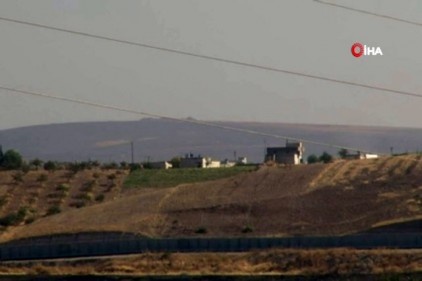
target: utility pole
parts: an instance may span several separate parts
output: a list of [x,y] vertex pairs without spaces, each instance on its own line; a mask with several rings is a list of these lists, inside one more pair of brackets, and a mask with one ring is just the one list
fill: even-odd
[[135,142],[131,141],[131,163],[133,166],[134,162],[134,143]]

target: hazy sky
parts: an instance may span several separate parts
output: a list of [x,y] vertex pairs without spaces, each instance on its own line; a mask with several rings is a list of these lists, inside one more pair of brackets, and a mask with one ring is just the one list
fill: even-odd
[[[172,54],[8,22],[0,21],[0,85],[15,88],[86,100],[177,117],[193,117],[207,120],[260,121],[306,123],[350,124],[422,127],[422,99],[265,71]],[[0,16],[116,38],[246,62],[422,94],[422,27],[389,20],[316,3],[311,0],[45,0],[0,0]],[[38,124],[100,120],[135,120],[140,116],[20,95],[0,90],[0,129]],[[326,0],[358,8],[422,23],[422,0]],[[380,46],[385,56],[354,58],[350,53],[350,46],[357,41],[372,46]]]

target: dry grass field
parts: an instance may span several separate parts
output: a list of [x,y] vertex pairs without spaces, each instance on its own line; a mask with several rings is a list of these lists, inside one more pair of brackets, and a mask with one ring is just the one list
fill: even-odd
[[[381,278],[393,274],[414,272],[412,273],[422,272],[422,250],[368,250],[338,249],[322,250],[317,249],[313,250],[276,250],[241,253],[171,253],[153,254],[149,253],[129,256],[102,258],[44,261],[16,262],[6,262],[0,264],[0,275],[58,275],[62,276],[77,275],[103,275],[110,276],[114,275],[141,276],[166,275],[170,276],[187,275],[239,275],[258,276],[263,274],[268,275],[303,275],[307,276],[330,275],[338,276],[360,274],[379,274]],[[381,280],[399,280],[397,279],[377,279]],[[417,279],[405,279],[409,280],[419,280]]]
[[[0,191],[5,203],[1,207],[2,214],[16,212],[25,205],[30,209],[26,219],[34,216],[35,221],[23,222],[18,225],[4,229],[0,237],[2,241],[26,237],[64,233],[99,231],[119,231],[136,233],[154,237],[189,236],[270,236],[297,235],[339,235],[365,230],[375,225],[422,217],[421,199],[422,195],[422,161],[417,154],[368,160],[340,161],[326,165],[322,164],[276,167],[262,166],[256,171],[248,171],[223,179],[159,188],[122,188],[126,173],[113,171],[83,171],[70,179],[65,177],[65,172],[50,174],[45,182],[36,181],[41,172],[32,172],[24,176],[24,183],[15,183],[10,172],[1,172]],[[67,192],[59,198],[51,195],[62,191],[56,189],[62,183],[70,186]],[[58,204],[62,212],[46,216],[50,207]],[[74,203],[83,201],[85,205],[77,208]],[[94,200],[101,194],[105,195],[103,200]]]

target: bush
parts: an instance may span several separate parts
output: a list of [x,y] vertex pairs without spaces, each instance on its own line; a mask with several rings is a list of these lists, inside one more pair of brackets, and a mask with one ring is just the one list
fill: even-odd
[[116,179],[116,174],[111,174],[106,177],[110,180],[112,180]]
[[61,184],[57,186],[56,189],[57,191],[68,192],[70,190],[70,186],[66,184]]
[[80,188],[80,192],[81,191],[89,192],[92,191],[96,183],[96,181],[95,180],[91,180],[87,182],[83,184],[84,185]]
[[75,174],[76,174],[80,171],[82,171],[86,169],[87,167],[86,162],[82,162],[80,163],[76,162],[74,163],[69,163],[67,169],[74,173]]
[[61,213],[61,209],[60,206],[56,205],[52,206],[47,210],[46,216],[52,215],[56,214]]
[[345,159],[349,153],[347,149],[343,148],[339,150],[338,155],[341,157],[339,158]]
[[99,202],[103,202],[105,198],[104,194],[100,194],[96,196],[95,201]]
[[83,201],[75,201],[77,202],[73,202],[69,204],[70,207],[81,208],[86,206],[86,203]]
[[0,207],[4,206],[8,201],[8,197],[5,195],[1,196],[0,197]]
[[25,221],[25,224],[30,224],[34,222],[35,221],[35,217],[29,217],[31,218],[27,218]]
[[195,233],[200,234],[205,234],[207,233],[207,229],[204,227],[198,227],[195,231]]
[[93,199],[93,194],[91,193],[81,193],[77,195],[73,198],[79,199],[85,201],[92,201]]
[[22,207],[15,213],[11,213],[7,215],[4,217],[0,218],[0,225],[6,226],[17,225],[24,221],[25,218],[27,214],[28,210],[26,207]]
[[6,226],[16,225],[18,222],[17,215],[16,213],[12,213],[0,218],[0,225],[4,226],[8,227]]
[[30,166],[32,166],[36,169],[40,168],[41,167],[43,162],[40,159],[36,158],[35,160],[34,158],[31,162],[30,160],[30,164],[29,162]]
[[56,162],[51,161],[47,161],[43,166],[44,170],[49,171],[53,171],[57,170],[58,166]]
[[[46,196],[47,198],[54,199],[63,199],[67,196],[67,192],[61,192],[57,193],[51,193]],[[62,200],[58,200],[59,202]]]
[[249,226],[245,226],[242,230],[242,233],[249,233],[253,232],[253,228]]
[[320,161],[324,163],[329,163],[333,161],[333,157],[328,153],[324,151],[322,155],[319,158]]
[[309,164],[313,164],[319,162],[319,161],[318,157],[314,154],[310,155],[309,155],[307,159],[307,163]]

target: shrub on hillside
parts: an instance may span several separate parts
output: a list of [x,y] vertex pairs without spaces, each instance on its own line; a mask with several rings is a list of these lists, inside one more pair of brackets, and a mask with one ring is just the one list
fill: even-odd
[[99,202],[103,202],[105,198],[104,194],[100,194],[96,196],[95,201]]
[[205,234],[207,233],[207,229],[204,227],[198,227],[195,231],[196,234]]
[[58,191],[66,192],[70,190],[70,186],[66,184],[61,184],[57,186],[56,189]]
[[81,208],[86,206],[86,205],[85,201],[76,201],[69,204],[70,207]]
[[47,210],[46,216],[57,214],[61,212],[61,210],[60,206],[56,205],[52,206]]
[[11,213],[1,218],[0,219],[0,225],[4,226],[8,226],[17,225],[24,221],[27,214],[28,210],[26,207],[22,207],[15,213]]
[[322,155],[319,158],[320,162],[327,163],[329,163],[333,161],[333,156],[328,153],[324,151]]
[[57,170],[58,166],[56,162],[50,161],[48,161],[44,163],[43,168],[47,171],[53,171]]
[[115,175],[117,174],[111,174],[107,176],[108,180],[115,180],[117,176]]
[[80,187],[80,191],[90,192],[92,191],[96,184],[96,180],[91,180],[83,184],[81,188]]
[[43,161],[37,158],[32,160],[29,163],[29,165],[33,167],[37,170],[41,167],[42,167]]
[[253,228],[250,226],[246,226],[242,229],[242,233],[244,233],[244,234],[253,232]]

